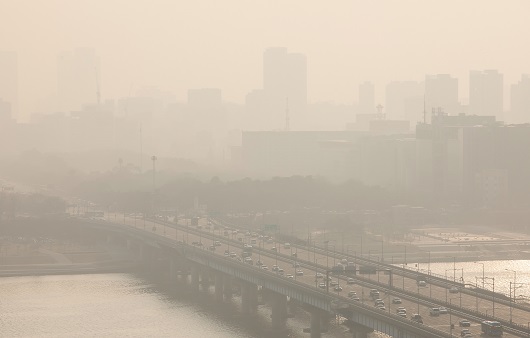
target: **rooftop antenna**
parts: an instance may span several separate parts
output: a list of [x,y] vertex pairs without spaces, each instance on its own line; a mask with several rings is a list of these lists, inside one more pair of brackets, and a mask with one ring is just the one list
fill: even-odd
[[286,100],[286,104],[285,121],[285,130],[288,131],[290,130],[290,125],[289,108],[289,101],[287,96]]

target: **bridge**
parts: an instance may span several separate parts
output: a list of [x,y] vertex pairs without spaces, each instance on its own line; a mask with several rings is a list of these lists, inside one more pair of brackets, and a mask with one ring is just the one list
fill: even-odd
[[[329,277],[347,290],[334,292],[327,282],[325,288],[316,287],[324,280],[315,278],[317,272],[328,277],[329,273],[327,260],[335,260],[341,257],[339,253],[317,248],[310,248],[298,245],[282,253],[279,245],[275,252],[261,243],[253,249],[253,258],[268,266],[286,267],[283,275],[252,264],[248,264],[238,257],[244,246],[243,242],[231,236],[224,236],[219,229],[218,233],[211,227],[201,229],[184,224],[176,224],[153,220],[123,217],[123,223],[98,220],[89,220],[72,218],[64,220],[69,228],[76,228],[104,236],[109,243],[126,246],[135,256],[138,262],[163,276],[170,283],[185,283],[195,290],[208,289],[212,281],[216,300],[223,301],[231,297],[234,287],[241,289],[241,308],[244,314],[256,313],[259,296],[272,307],[272,328],[282,331],[289,316],[287,306],[301,306],[311,314],[310,332],[312,337],[319,337],[326,328],[329,318],[335,314],[345,317],[352,326],[353,337],[365,337],[367,333],[376,330],[394,337],[453,337],[453,324],[463,317],[476,322],[485,319],[478,313],[471,313],[460,303],[444,302],[416,288],[415,292],[409,288],[404,271],[401,283],[395,281],[392,273],[381,276],[377,273],[377,279],[355,275],[351,284],[351,276],[337,275]],[[397,315],[392,311],[390,301],[394,297],[399,297],[410,312],[414,307],[419,314],[432,307],[446,305],[451,317],[447,323],[442,316],[431,319],[424,315],[425,325]],[[387,312],[368,304],[371,300],[365,296],[369,289],[377,289],[385,294],[382,298],[389,302]],[[356,289],[361,296],[357,301],[341,295]],[[527,336],[527,332],[508,327],[512,336]],[[302,275],[296,274],[297,270],[303,271]],[[396,284],[403,284],[401,290]],[[286,277],[291,269],[293,273]]]

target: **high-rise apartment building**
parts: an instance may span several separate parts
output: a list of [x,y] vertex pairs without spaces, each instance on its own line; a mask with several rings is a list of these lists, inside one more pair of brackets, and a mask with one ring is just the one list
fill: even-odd
[[64,52],[59,55],[57,60],[58,80],[58,98],[59,108],[64,111],[80,111],[83,105],[98,103],[101,90],[100,71],[100,60],[93,49],[80,48],[72,51]]
[[511,104],[510,115],[508,121],[510,123],[530,123],[530,75],[527,74],[522,76],[521,80],[517,83],[512,85],[510,94],[511,98]]
[[359,99],[358,103],[359,109],[358,108],[359,113],[364,114],[371,114],[375,113],[375,91],[373,83],[369,82],[365,82],[359,85]]
[[4,51],[0,51],[0,101],[10,104],[10,112],[12,117],[20,120],[18,105],[18,60],[16,52]]
[[487,70],[483,71],[470,71],[469,94],[469,112],[474,115],[491,116],[495,116],[500,121],[504,121],[503,110],[503,75],[496,70]]
[[427,115],[426,118],[427,122],[430,121],[430,113],[433,109],[438,110],[439,108],[449,115],[456,115],[461,112],[459,111],[458,88],[458,79],[454,78],[447,74],[441,74],[437,75],[427,75],[425,81],[425,103]]

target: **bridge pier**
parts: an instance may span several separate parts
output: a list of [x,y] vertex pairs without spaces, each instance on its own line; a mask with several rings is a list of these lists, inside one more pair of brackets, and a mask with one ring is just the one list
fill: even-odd
[[271,314],[272,322],[272,329],[280,331],[285,329],[287,317],[287,296],[283,295],[273,292],[271,292],[272,308],[272,316]]
[[177,274],[178,269],[176,260],[174,257],[170,257],[169,262],[169,282],[172,283],[176,281],[178,277]]
[[223,286],[224,276],[220,273],[219,272],[215,274],[215,297],[216,301],[222,302],[223,300]]
[[320,338],[321,336],[322,328],[321,330],[322,318],[322,311],[316,308],[312,308],[310,312],[311,313],[310,328],[310,337],[313,338]]
[[253,314],[257,313],[258,298],[257,287],[254,283],[242,282],[241,288],[242,310],[243,314]]
[[326,312],[321,312],[320,316],[321,322],[321,332],[327,332],[329,329],[330,317],[330,313]]
[[191,286],[194,290],[198,290],[199,288],[199,267],[196,265],[192,265],[191,268],[191,279],[190,284],[191,282]]
[[201,269],[200,274],[200,283],[203,291],[207,291],[209,290],[210,280],[208,272],[203,269]]
[[232,277],[228,275],[224,275],[223,291],[224,295],[227,300],[231,299],[233,293],[232,282]]

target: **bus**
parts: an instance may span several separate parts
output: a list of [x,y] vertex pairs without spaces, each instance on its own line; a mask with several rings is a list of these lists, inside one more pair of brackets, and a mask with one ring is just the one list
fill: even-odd
[[502,324],[496,321],[484,321],[482,322],[481,323],[481,330],[485,335],[490,336],[501,336],[503,333],[503,329]]

